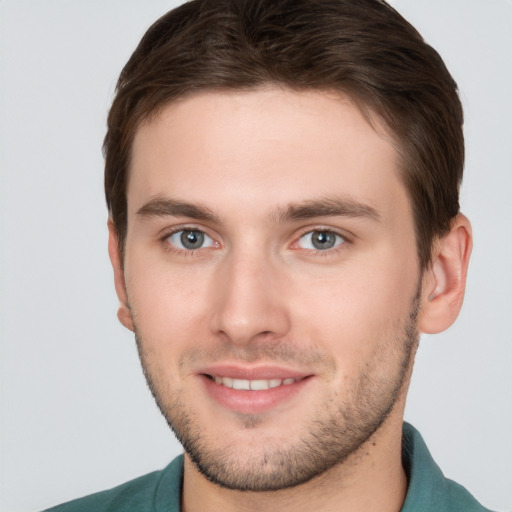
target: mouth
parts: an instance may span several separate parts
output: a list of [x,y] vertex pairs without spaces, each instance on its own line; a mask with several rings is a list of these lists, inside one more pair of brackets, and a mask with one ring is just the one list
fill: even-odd
[[264,413],[273,410],[281,410],[289,406],[297,396],[303,393],[308,384],[314,380],[314,375],[292,371],[280,368],[255,368],[251,369],[228,366],[223,366],[206,370],[198,375],[210,399],[223,409],[238,413],[250,415]]
[[234,378],[222,376],[205,374],[205,377],[218,384],[234,390],[260,391],[291,385],[306,377],[296,378],[284,378],[262,379],[252,379],[254,380]]

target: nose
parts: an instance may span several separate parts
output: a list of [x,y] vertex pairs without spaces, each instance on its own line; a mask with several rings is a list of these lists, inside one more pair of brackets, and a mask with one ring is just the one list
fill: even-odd
[[222,262],[222,267],[216,277],[214,284],[214,309],[211,321],[211,327],[214,333],[228,338],[232,344],[240,346],[265,339],[270,340],[275,340],[285,335],[290,327],[290,318],[286,303],[285,280],[283,273],[276,264],[272,263],[271,258],[261,254],[234,254]]

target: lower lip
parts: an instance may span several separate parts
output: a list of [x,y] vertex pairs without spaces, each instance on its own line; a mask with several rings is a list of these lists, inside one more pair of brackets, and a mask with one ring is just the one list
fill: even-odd
[[288,401],[303,389],[310,382],[311,377],[304,378],[293,383],[263,390],[254,391],[252,390],[238,390],[221,385],[212,380],[204,375],[200,376],[210,396],[222,406],[235,412],[243,414],[257,414],[266,412]]

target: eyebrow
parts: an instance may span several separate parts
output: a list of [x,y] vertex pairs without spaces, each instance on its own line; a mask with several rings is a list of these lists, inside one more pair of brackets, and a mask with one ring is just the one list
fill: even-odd
[[137,210],[137,215],[144,217],[162,217],[166,216],[183,217],[187,217],[198,220],[220,223],[219,217],[206,207],[185,202],[168,198],[157,197],[149,201]]
[[329,216],[333,217],[337,216],[352,217],[356,218],[361,217],[377,221],[381,221],[381,216],[375,208],[367,204],[348,198],[327,197],[316,200],[311,200],[296,204],[291,204],[284,208],[277,211],[277,214],[272,216],[274,222],[285,222],[291,220],[304,220],[319,217]]
[[[315,200],[310,200],[299,203],[287,205],[286,207],[277,209],[270,217],[271,223],[281,223],[289,221],[303,220],[321,217],[343,216],[356,218],[360,217],[380,221],[380,215],[376,209],[371,206],[350,198],[327,197]],[[207,207],[169,198],[156,197],[150,200],[137,210],[137,215],[144,217],[163,217],[167,216],[182,217],[187,217],[198,220],[221,224],[220,218]]]

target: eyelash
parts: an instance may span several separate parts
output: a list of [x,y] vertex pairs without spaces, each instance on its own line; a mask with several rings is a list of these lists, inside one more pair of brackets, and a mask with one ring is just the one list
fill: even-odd
[[175,234],[185,231],[195,231],[200,232],[204,234],[213,240],[215,244],[219,245],[218,244],[213,237],[211,237],[204,229],[194,226],[187,225],[183,226],[176,227],[172,230],[167,232],[160,237],[161,242],[165,251],[183,256],[191,257],[196,256],[201,254],[201,249],[208,249],[203,247],[196,249],[192,249],[188,250],[179,248],[175,246],[169,242],[169,238]]
[[[294,246],[306,235],[316,232],[321,232],[334,235],[339,237],[344,241],[340,244],[332,248],[321,250],[307,249],[308,255],[326,257],[334,254],[346,248],[345,246],[352,243],[351,238],[344,233],[341,233],[333,229],[320,226],[306,228],[296,237],[291,245]],[[195,226],[186,225],[177,227],[161,236],[160,240],[165,250],[169,252],[190,257],[198,255],[202,249],[207,249],[210,247],[201,247],[197,249],[191,249],[187,250],[178,248],[168,241],[170,237],[177,233],[185,231],[197,231],[203,233],[214,241],[217,246],[219,246],[218,242],[203,229]]]
[[318,248],[317,250],[311,249],[307,250],[307,255],[313,256],[328,257],[338,253],[338,252],[346,249],[346,245],[353,243],[351,237],[334,229],[323,226],[306,227],[295,239],[292,245],[295,245],[299,243],[300,239],[309,234],[317,232],[335,235],[343,240],[339,245],[329,249],[319,250]]

